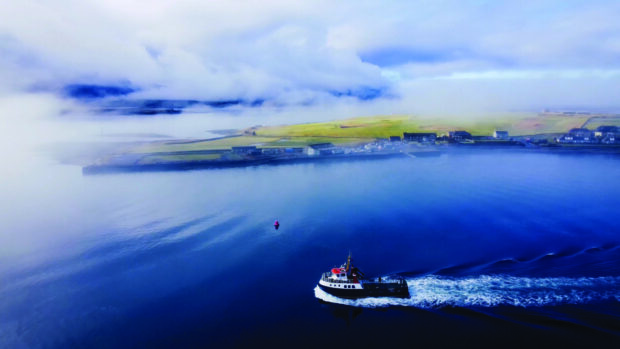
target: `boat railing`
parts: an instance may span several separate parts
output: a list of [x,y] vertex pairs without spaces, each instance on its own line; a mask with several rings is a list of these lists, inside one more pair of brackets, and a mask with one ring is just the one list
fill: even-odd
[[[396,284],[404,286],[407,285],[406,280],[402,278],[392,279],[377,280],[373,279],[369,280],[360,280],[360,283],[378,284],[382,283],[383,284]],[[332,283],[349,284],[354,283],[350,280],[339,280],[330,278],[332,272],[326,272],[322,274],[322,280],[328,282]]]
[[354,282],[351,280],[341,280],[331,279],[330,277],[331,273],[329,272],[327,272],[322,275],[322,280],[327,282],[334,283],[350,284]]

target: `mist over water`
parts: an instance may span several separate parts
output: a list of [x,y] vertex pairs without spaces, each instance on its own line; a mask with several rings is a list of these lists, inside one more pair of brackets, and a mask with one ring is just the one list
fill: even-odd
[[[0,348],[223,348],[489,347],[620,348],[620,227],[620,158],[616,155],[557,153],[540,149],[463,151],[452,148],[436,157],[346,162],[312,163],[181,172],[122,173],[84,176],[81,168],[150,141],[207,139],[257,125],[297,124],[375,115],[413,115],[433,121],[449,117],[451,125],[471,125],[471,131],[494,117],[501,126],[513,123],[513,113],[548,111],[577,116],[618,113],[620,1],[400,1],[388,2],[244,1],[60,1],[0,1]],[[349,251],[367,276],[404,277],[410,288],[410,299],[341,300],[315,290],[320,274],[343,262]],[[558,121],[555,127],[570,129],[575,119]]]

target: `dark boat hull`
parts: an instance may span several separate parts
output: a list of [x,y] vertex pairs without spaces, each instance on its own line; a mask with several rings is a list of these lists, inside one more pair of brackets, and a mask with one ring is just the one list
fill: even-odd
[[408,287],[407,287],[406,283],[383,283],[367,282],[363,284],[363,289],[344,289],[334,288],[319,284],[319,286],[323,291],[339,298],[351,299],[355,299],[371,297],[384,297],[407,298],[410,296]]

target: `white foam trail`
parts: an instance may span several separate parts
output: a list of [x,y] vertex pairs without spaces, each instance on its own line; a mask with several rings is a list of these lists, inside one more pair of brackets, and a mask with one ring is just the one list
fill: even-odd
[[456,278],[430,275],[422,277],[407,279],[411,298],[392,298],[388,297],[374,298],[367,298],[352,300],[339,298],[326,293],[317,286],[314,291],[317,298],[327,302],[359,307],[369,307],[406,306],[422,308],[436,308],[446,306],[472,307],[491,307],[501,305],[519,306],[523,307],[568,304],[575,304],[614,299],[620,301],[620,277],[542,278],[517,277],[501,275],[485,275],[473,277]]

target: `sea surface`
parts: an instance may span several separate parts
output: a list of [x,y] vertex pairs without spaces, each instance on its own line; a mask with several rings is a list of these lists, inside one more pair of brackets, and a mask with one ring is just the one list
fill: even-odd
[[[311,347],[490,347],[620,347],[620,156],[478,150],[474,152],[449,152],[437,157],[298,164],[180,172],[126,173],[84,176],[80,167],[48,161],[34,162],[27,172],[13,173],[3,181],[0,232],[0,348],[4,348]],[[405,276],[412,296],[407,299],[342,300],[316,289],[321,273],[344,262],[350,251],[356,264],[367,276]],[[272,224],[277,218],[282,226],[276,231]]]

